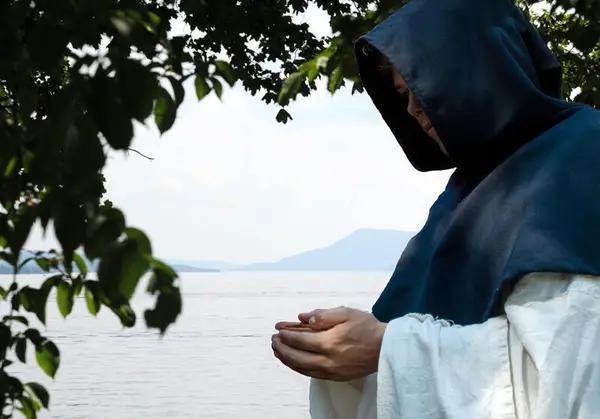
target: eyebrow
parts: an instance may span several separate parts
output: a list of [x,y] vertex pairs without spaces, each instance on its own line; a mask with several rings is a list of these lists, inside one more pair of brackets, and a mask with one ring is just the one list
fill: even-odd
[[394,88],[399,91],[405,93],[403,92],[408,92],[408,88],[406,86],[396,83],[394,83]]

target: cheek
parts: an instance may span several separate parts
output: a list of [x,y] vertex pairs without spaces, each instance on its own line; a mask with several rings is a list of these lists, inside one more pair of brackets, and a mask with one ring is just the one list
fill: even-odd
[[403,79],[399,73],[394,67],[392,70],[393,79],[395,87],[396,86],[405,86],[405,83]]

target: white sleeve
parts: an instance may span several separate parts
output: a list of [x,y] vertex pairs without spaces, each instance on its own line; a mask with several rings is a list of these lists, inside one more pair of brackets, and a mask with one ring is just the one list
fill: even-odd
[[[521,280],[505,305],[506,315],[491,319],[484,323],[465,327],[455,326],[427,315],[411,314],[390,322],[383,340],[378,374],[369,377],[361,396],[342,395],[346,383],[329,383],[313,380],[311,387],[311,414],[313,419],[558,419],[572,418],[583,419],[600,417],[600,303],[600,279],[581,276],[550,274],[531,274]],[[335,405],[352,408],[337,417],[330,409],[328,416],[318,414]],[[376,409],[363,409],[376,404]]]
[[503,419],[514,418],[514,412],[508,342],[508,324],[505,318],[495,318],[483,324],[466,327],[451,326],[447,322],[434,320],[431,316],[409,315],[388,324],[381,351],[378,378],[378,419],[401,419],[476,418]]

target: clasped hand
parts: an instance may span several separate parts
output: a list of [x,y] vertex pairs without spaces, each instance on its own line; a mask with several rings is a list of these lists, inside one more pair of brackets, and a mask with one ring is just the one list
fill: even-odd
[[275,327],[278,332],[272,336],[272,348],[276,357],[284,364],[296,372],[310,377],[334,381],[348,381],[365,377],[377,371],[381,346],[386,324],[379,322],[372,314],[358,310],[342,307],[326,310],[317,310],[307,313],[302,313],[298,317],[304,330],[292,328],[299,323],[279,322]]

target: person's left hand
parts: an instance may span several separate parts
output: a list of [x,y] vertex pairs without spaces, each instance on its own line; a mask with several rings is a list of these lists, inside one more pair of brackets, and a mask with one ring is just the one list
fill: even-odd
[[285,365],[301,374],[311,377],[334,381],[347,381],[367,376],[377,371],[381,346],[386,324],[380,322],[370,313],[343,307],[326,310],[317,310],[309,323],[316,332],[297,332],[278,327],[279,333],[272,336],[272,348],[276,357]]

